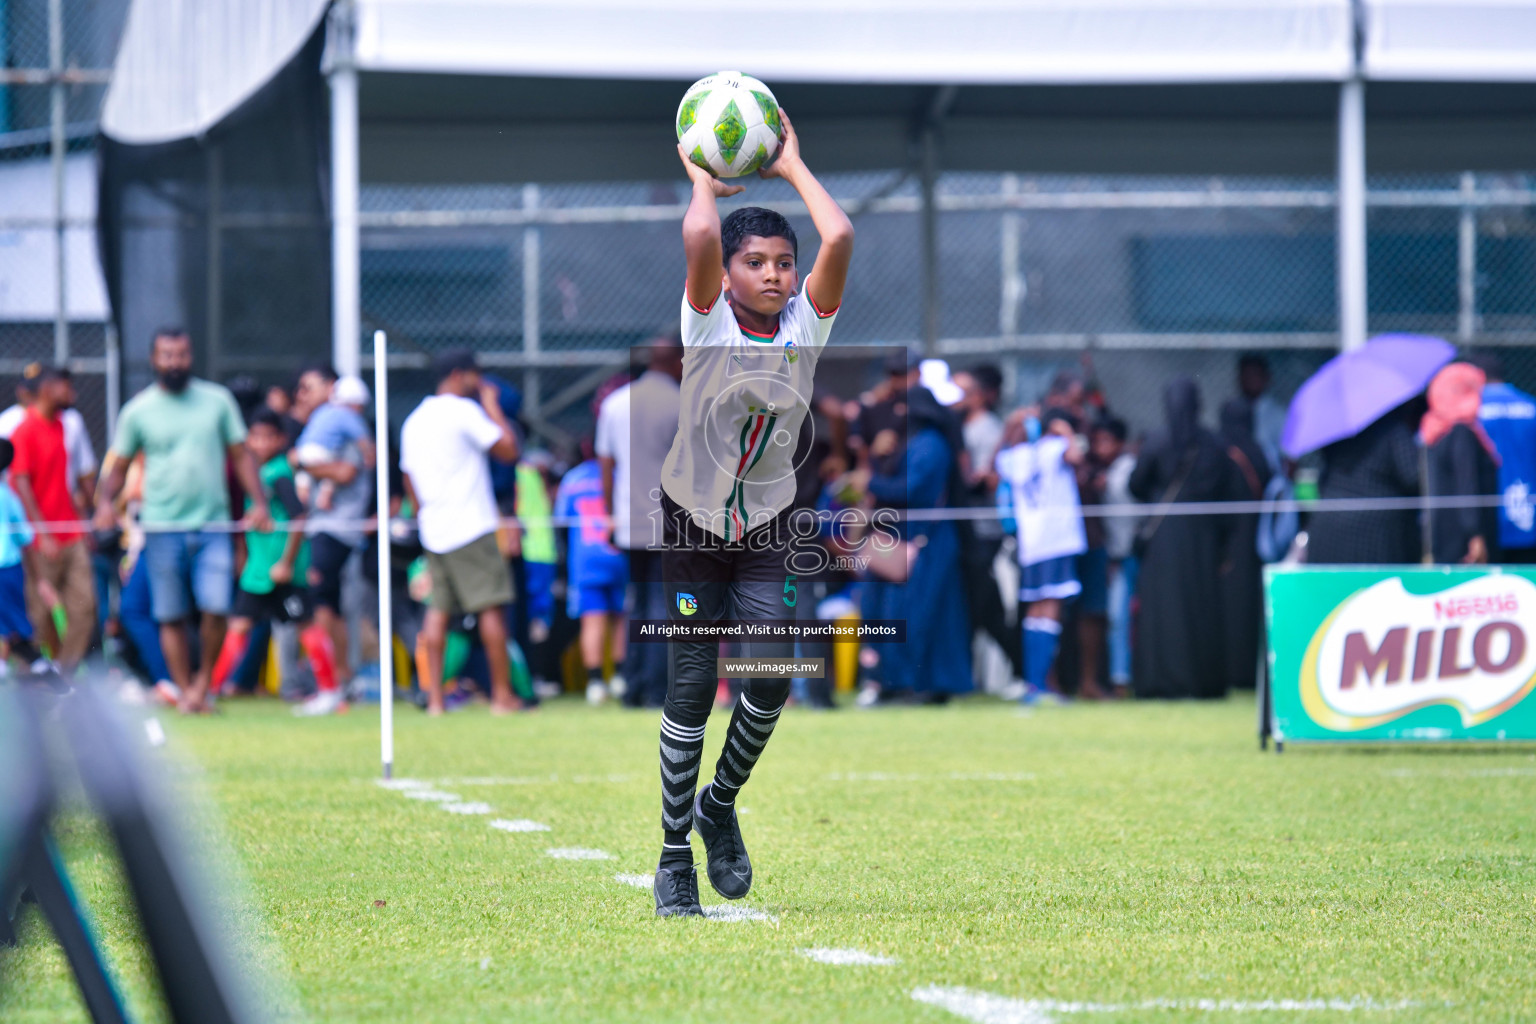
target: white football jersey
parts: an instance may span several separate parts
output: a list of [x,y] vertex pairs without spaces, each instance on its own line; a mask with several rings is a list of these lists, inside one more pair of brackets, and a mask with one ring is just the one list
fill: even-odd
[[742,329],[722,295],[706,311],[693,307],[685,294],[680,311],[684,352],[678,433],[663,467],[661,487],[671,500],[690,512],[695,523],[725,540],[734,542],[787,509],[796,495],[794,455],[812,398],[815,369],[838,310],[821,315],[803,289],[784,306],[775,335],[763,337]]
[[1009,487],[1013,515],[1017,524],[1018,547],[1016,556],[1023,567],[1060,557],[1081,554],[1087,549],[1076,474],[1065,457],[1072,441],[1050,433],[1033,443],[1023,443],[999,452],[994,465],[1002,482]]

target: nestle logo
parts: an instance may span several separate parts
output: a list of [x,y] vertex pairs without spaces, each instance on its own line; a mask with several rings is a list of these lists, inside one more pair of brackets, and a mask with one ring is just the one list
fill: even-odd
[[1488,597],[1484,596],[1468,596],[1434,600],[1434,611],[1436,619],[1448,619],[1453,620],[1471,617],[1485,617],[1493,615],[1512,615],[1518,613],[1519,608],[1516,596],[1512,593]]

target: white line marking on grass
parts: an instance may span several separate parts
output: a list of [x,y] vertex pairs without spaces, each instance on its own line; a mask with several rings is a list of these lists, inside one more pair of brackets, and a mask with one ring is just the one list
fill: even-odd
[[911,992],[913,999],[936,1006],[979,1024],[1050,1024],[1060,1015],[1162,1011],[1221,1013],[1351,1011],[1389,1011],[1411,1008],[1421,1005],[1413,1001],[1382,1001],[1366,998],[1340,999],[1273,999],[1254,1001],[1219,999],[1154,999],[1121,1004],[1018,999],[962,988],[928,986]]
[[899,963],[897,958],[874,954],[851,948],[810,948],[798,950],[799,954],[818,963],[840,966],[890,966]]
[[930,986],[914,990],[911,994],[915,1000],[932,1005],[979,1024],[1051,1024],[1052,1020],[1035,1002],[1015,999],[959,988],[944,988]]
[[654,874],[637,874],[619,873],[614,876],[614,880],[619,883],[632,886],[637,888],[649,890],[653,888],[654,882]]
[[702,907],[705,918],[715,921],[731,923],[746,921],[768,921],[777,924],[778,918],[761,910],[747,906],[729,905],[712,905]]
[[436,785],[451,786],[476,786],[483,787],[563,784],[615,784],[635,781],[637,777],[632,774],[576,775],[562,779],[556,772],[548,775],[534,776],[491,776],[446,778],[437,780]]
[[439,803],[440,808],[451,813],[465,815],[482,815],[492,813],[492,808],[488,803],[478,802],[463,802],[459,803]]
[[1408,768],[1387,770],[1383,774],[1388,777],[1397,778],[1431,777],[1446,778],[1482,778],[1527,777],[1536,776],[1536,767],[1504,767],[1500,768],[1470,769],[1460,769],[1433,771],[1424,771]]
[[396,791],[419,790],[431,788],[431,784],[423,780],[408,778],[401,778],[397,779],[374,779],[377,785],[388,790]]
[[489,823],[490,827],[508,832],[550,832],[550,826],[528,819],[496,819]]
[[456,803],[461,802],[461,797],[456,794],[430,789],[422,790],[407,790],[402,794],[408,799],[446,803]]
[[1027,772],[962,772],[936,773],[894,773],[876,772],[829,773],[826,777],[829,781],[840,782],[907,782],[930,781],[978,781],[1020,782],[1036,780],[1036,774]]
[[547,856],[558,859],[575,860],[609,860],[614,859],[612,855],[602,850],[576,847],[578,848],[551,848],[545,851]]

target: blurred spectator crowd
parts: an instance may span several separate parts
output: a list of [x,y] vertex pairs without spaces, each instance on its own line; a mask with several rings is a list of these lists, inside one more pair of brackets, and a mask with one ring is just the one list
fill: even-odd
[[[265,692],[292,702],[298,715],[332,714],[378,695],[380,658],[390,658],[399,685],[433,715],[479,700],[506,714],[567,692],[635,707],[660,707],[667,691],[667,645],[629,642],[627,621],[670,616],[652,534],[661,468],[677,428],[682,349],[675,335],[652,339],[635,370],[614,376],[593,398],[593,433],[560,453],[529,446],[517,387],[479,368],[470,352],[441,353],[431,364],[434,389],[406,418],[386,464],[391,529],[378,533],[378,459],[368,386],[317,363],[284,387],[237,378],[220,385],[193,376],[193,339],[166,327],[152,341],[156,382],[126,404],[99,465],[63,367],[31,365],[0,423],[0,642],[10,669],[70,676],[90,660],[116,678],[124,699],[210,712],[218,698]],[[834,708],[841,691],[863,706],[942,702],[977,691],[1031,704],[1124,698],[1215,698],[1252,685],[1263,669],[1262,566],[1279,562],[1384,564],[1536,562],[1536,400],[1503,381],[1497,360],[1476,354],[1442,367],[1425,390],[1360,431],[1296,462],[1280,447],[1287,414],[1260,355],[1238,361],[1238,396],[1208,417],[1196,379],[1162,381],[1165,423],[1134,436],[1096,380],[1091,361],[1059,373],[1036,402],[1002,409],[1003,374],[990,363],[958,369],[895,350],[868,366],[856,394],[816,393],[797,456],[797,506],[814,515],[819,558],[786,585],[786,604],[801,620],[904,620],[904,643],[802,642],[800,656],[825,658],[825,677],[794,681],[794,700]],[[377,634],[379,544],[394,586],[393,637]],[[1480,498],[1421,510],[1410,501],[1371,508],[1373,499]],[[1305,511],[1317,499],[1357,499],[1345,510]],[[872,543],[882,510],[894,543]]]

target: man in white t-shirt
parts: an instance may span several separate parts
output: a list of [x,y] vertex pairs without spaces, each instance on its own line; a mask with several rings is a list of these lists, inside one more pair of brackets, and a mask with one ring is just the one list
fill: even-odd
[[505,608],[514,598],[509,570],[497,544],[499,518],[485,455],[506,463],[514,462],[520,452],[516,435],[499,406],[496,386],[483,382],[471,351],[444,352],[432,361],[437,393],[423,400],[402,425],[400,462],[408,495],[415,507],[420,538],[426,553],[432,588],[420,638],[427,656],[423,684],[431,716],[443,714],[442,676],[449,623],[455,616],[476,615],[490,673],[493,714],[507,713],[521,706],[511,691]]
[[[647,369],[637,379],[613,392],[603,401],[598,414],[594,448],[600,464],[605,505],[613,520],[613,543],[627,554],[633,593],[633,616],[643,619],[665,619],[667,604],[661,581],[659,522],[659,480],[678,428],[683,349],[676,332],[656,338],[649,343]],[[631,707],[662,705],[668,679],[665,649],[655,644],[629,644],[623,669],[623,685],[614,689]]]
[[[795,132],[785,116],[777,160],[760,175],[785,179],[800,194],[821,240],[815,264],[801,286],[795,233],[785,217],[763,208],[739,208],[721,223],[716,200],[743,190],[717,180],[678,150],[692,184],[692,198],[682,226],[687,272],[681,315],[683,358],[679,430],[661,473],[663,568],[670,617],[679,623],[793,618],[797,594],[790,557],[789,513],[796,494],[794,455],[813,392],[814,371],[842,300],[853,243],[852,223],[802,162]],[[727,899],[740,899],[751,889],[752,871],[737,821],[735,799],[765,746],[788,695],[790,679],[748,678],[733,714],[713,780],[695,793],[706,721],[715,698],[717,642],[672,641],[672,673],[660,727],[663,847],[653,889],[657,916],[701,916],[689,831],[698,830],[707,852],[710,884]],[[792,643],[748,643],[746,655],[791,656]]]
[[1005,497],[1016,524],[1021,579],[1020,600],[1027,606],[1023,623],[1025,691],[1020,700],[1027,705],[1054,698],[1046,681],[1059,645],[1063,602],[1082,592],[1076,569],[1076,558],[1087,550],[1075,469],[1085,456],[1077,441],[1075,425],[1063,410],[1047,410],[1042,419],[1034,419],[1031,410],[1020,410],[1009,418],[1004,444],[1014,443],[996,456],[1001,504]]
[[[89,510],[92,506],[98,464],[85,422],[79,411],[71,406],[62,410],[60,417],[64,430],[67,482],[70,493],[82,509]],[[23,420],[28,409],[36,400],[36,384],[44,368],[41,363],[31,363],[24,368],[22,378],[16,388],[17,403],[0,412],[0,438],[9,439]]]

